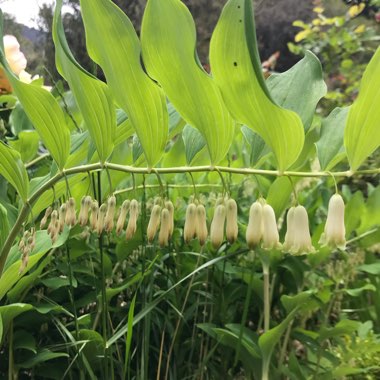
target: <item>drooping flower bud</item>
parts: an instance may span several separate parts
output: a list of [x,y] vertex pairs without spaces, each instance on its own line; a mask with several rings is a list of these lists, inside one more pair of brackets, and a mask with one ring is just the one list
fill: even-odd
[[62,233],[64,228],[66,215],[67,211],[67,207],[65,203],[63,203],[60,208],[59,211],[59,233]]
[[115,196],[111,196],[108,200],[107,205],[107,212],[105,217],[105,221],[104,228],[107,233],[111,232],[114,226],[114,221],[116,206],[116,198]]
[[229,243],[232,244],[236,241],[238,234],[237,208],[237,205],[235,200],[233,199],[229,199],[226,204],[226,237]]
[[325,227],[324,232],[321,236],[319,243],[334,248],[345,249],[346,243],[345,234],[344,213],[345,207],[343,199],[339,194],[334,194],[330,199],[328,207],[328,212],[327,219]]
[[89,210],[92,204],[92,200],[91,196],[84,196],[81,201],[81,206],[78,218],[78,222],[80,225],[80,226],[84,227],[87,223],[88,222]]
[[294,219],[295,211],[296,207],[292,207],[288,210],[287,217],[287,230],[285,236],[283,247],[283,251],[289,252],[293,246],[294,245],[295,235],[295,230]]
[[125,200],[122,205],[120,209],[120,210],[116,226],[116,231],[117,235],[120,235],[124,227],[125,221],[130,208],[130,200]]
[[139,214],[139,205],[137,201],[138,200],[133,199],[130,203],[130,215],[126,231],[126,240],[130,240],[134,235],[136,233],[137,227],[137,221]]
[[205,245],[208,235],[207,223],[206,212],[205,208],[202,204],[198,204],[196,212],[197,213],[196,228],[196,235],[198,238],[201,246]]
[[17,75],[19,75],[21,71],[25,70],[27,63],[27,61],[24,55],[20,50],[20,45],[18,41],[15,36],[11,35],[4,35],[3,39],[5,54],[7,60],[12,71]]
[[270,205],[266,204],[263,207],[263,237],[262,248],[269,250],[281,248],[281,244],[279,242],[279,235],[276,220],[275,214],[273,209]]
[[194,203],[190,203],[187,208],[186,211],[185,221],[184,228],[184,240],[187,244],[195,237],[196,233],[196,207],[197,207]]
[[45,213],[42,219],[41,220],[40,225],[40,229],[42,229],[46,226],[47,222],[47,221],[53,210],[53,209],[50,205],[45,211]]
[[160,224],[161,208],[162,207],[157,204],[156,203],[153,207],[147,229],[147,238],[149,243],[152,243],[156,235],[158,228]]
[[212,245],[214,249],[218,249],[222,243],[223,242],[224,234],[224,228],[226,216],[226,209],[224,205],[222,204],[218,204],[220,205],[216,206],[213,218],[210,229],[210,238]]
[[170,201],[166,201],[165,204],[165,208],[167,208],[169,212],[170,220],[169,233],[169,237],[170,239],[172,235],[174,230],[174,206],[172,202]]
[[309,227],[308,215],[306,209],[302,206],[297,206],[294,210],[293,215],[291,215],[291,227],[293,227],[293,230],[289,232],[293,233],[293,243],[290,249],[290,253],[297,255],[301,255],[316,252],[312,245]]
[[250,249],[254,249],[258,246],[263,236],[263,208],[262,204],[258,201],[257,201],[252,204],[250,208],[249,219],[247,228],[246,233],[246,238],[247,244]]
[[69,227],[71,227],[75,226],[76,222],[76,206],[75,199],[71,197],[67,202],[67,209],[66,213],[65,222]]
[[58,221],[58,214],[57,210],[53,210],[51,214],[51,219],[48,227],[47,232],[51,237],[55,234],[56,224]]
[[100,235],[102,234],[104,227],[106,214],[107,212],[107,204],[103,203],[100,207],[98,213],[97,223],[96,230],[97,234]]
[[94,200],[91,205],[91,210],[90,223],[92,231],[95,231],[97,227],[98,216],[99,210],[98,202],[95,200]]
[[164,208],[161,213],[161,223],[158,240],[159,240],[159,246],[164,247],[168,246],[169,237],[170,223],[171,225],[170,217],[170,213],[168,209]]

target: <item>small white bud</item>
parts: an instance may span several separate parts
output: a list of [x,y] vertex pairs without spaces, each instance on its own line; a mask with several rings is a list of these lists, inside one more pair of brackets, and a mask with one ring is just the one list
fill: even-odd
[[159,240],[159,244],[162,248],[168,246],[169,235],[170,223],[170,213],[168,209],[164,208],[161,213],[161,223],[158,240]]
[[91,210],[90,223],[92,231],[95,231],[97,227],[98,214],[99,210],[98,202],[95,200],[94,200],[91,205]]
[[107,212],[106,212],[104,228],[107,233],[111,232],[114,226],[114,219],[116,207],[116,198],[115,196],[111,196],[108,200],[107,205]]
[[130,203],[130,215],[126,231],[126,240],[130,240],[134,235],[136,233],[137,227],[137,221],[139,214],[139,205],[137,201],[138,200],[133,199]]
[[196,229],[196,235],[198,238],[201,246],[205,245],[207,238],[208,234],[207,223],[206,212],[205,208],[202,204],[198,204],[196,212],[197,212]]
[[120,235],[124,227],[125,221],[130,208],[130,203],[132,203],[128,200],[125,200],[121,206],[118,218],[116,227],[116,231],[117,235]]
[[150,218],[147,229],[147,238],[149,243],[152,243],[156,235],[158,228],[160,224],[161,208],[162,207],[157,204],[155,204],[152,210]]
[[100,207],[98,212],[98,216],[96,230],[96,231],[99,236],[103,232],[105,220],[105,218],[107,211],[107,205],[103,203]]

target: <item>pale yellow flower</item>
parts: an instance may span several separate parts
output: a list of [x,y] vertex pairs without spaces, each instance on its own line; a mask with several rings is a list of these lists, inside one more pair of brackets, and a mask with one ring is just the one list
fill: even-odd
[[20,45],[15,36],[11,35],[5,35],[3,38],[5,55],[11,69],[17,76],[25,69],[27,65],[27,61],[24,55],[20,50]]

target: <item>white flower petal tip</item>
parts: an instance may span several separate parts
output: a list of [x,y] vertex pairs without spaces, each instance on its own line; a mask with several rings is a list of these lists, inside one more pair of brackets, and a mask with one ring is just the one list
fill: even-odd
[[345,205],[342,197],[338,194],[334,194],[330,199],[328,209],[327,219],[324,231],[321,236],[319,243],[323,246],[327,246],[333,249],[336,248],[344,250],[346,246],[344,216]]

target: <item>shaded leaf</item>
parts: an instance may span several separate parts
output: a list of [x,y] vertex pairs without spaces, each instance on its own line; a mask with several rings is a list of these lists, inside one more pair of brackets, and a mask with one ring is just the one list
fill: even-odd
[[194,128],[189,125],[186,125],[183,130],[182,135],[183,142],[184,142],[186,158],[188,165],[190,165],[195,156],[203,149],[206,143],[202,135],[198,130]]
[[257,133],[253,132],[253,130],[246,126],[242,126],[241,131],[244,137],[251,149],[250,156],[250,166],[252,166],[256,165],[265,152],[266,145],[265,142]]
[[316,144],[317,148],[318,157],[322,170],[331,170],[341,159],[345,157],[344,136],[345,127],[350,107],[342,108],[338,107],[331,112],[327,118],[323,119],[321,129],[321,135],[319,140]]
[[316,107],[319,101],[327,92],[327,87],[323,79],[323,73],[321,64],[318,58],[310,51],[306,51],[304,58],[287,71],[280,74],[272,74],[266,81],[269,91],[271,95],[278,105],[296,112],[300,116],[306,132],[310,129],[313,119]]

